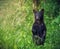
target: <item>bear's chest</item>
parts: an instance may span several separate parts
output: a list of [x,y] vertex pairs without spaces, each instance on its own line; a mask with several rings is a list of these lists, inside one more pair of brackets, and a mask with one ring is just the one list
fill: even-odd
[[43,32],[43,24],[38,25],[37,23],[36,26],[36,32],[41,33]]

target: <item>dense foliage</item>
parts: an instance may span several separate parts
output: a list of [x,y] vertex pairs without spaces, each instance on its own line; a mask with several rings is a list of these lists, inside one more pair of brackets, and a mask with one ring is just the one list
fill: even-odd
[[[32,4],[33,4],[32,0],[0,0],[0,49],[60,49],[60,3],[59,2],[60,0],[52,0],[54,1],[50,0],[46,0],[45,7],[44,5],[45,12],[44,19],[46,24],[47,30],[46,41],[44,46],[36,46],[32,41],[32,34],[31,30],[33,22],[34,22],[34,17],[33,13],[32,9],[33,11]],[[42,8],[44,4],[41,4],[41,6]]]

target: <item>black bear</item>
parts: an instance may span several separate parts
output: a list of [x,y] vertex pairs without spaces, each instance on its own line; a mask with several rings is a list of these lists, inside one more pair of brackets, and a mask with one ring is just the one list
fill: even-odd
[[41,11],[37,11],[33,10],[35,17],[35,21],[32,27],[33,40],[33,42],[34,40],[36,44],[39,45],[44,45],[44,43],[46,35],[46,27],[44,21],[44,9],[41,9]]

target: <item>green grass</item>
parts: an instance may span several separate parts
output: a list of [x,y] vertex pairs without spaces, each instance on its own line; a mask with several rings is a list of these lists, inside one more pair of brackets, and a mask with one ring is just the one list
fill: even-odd
[[32,10],[31,6],[33,6],[29,3],[30,4],[25,3],[27,4],[23,3],[22,7],[20,4],[19,0],[12,0],[14,1],[11,0],[7,1],[9,0],[3,1],[1,0],[0,3],[0,49],[60,49],[59,45],[60,46],[59,42],[60,44],[59,40],[60,42],[59,38],[60,40],[59,36],[60,38],[59,34],[60,36],[59,32],[58,28],[59,30],[60,28],[57,27],[57,24],[53,23],[56,21],[56,22],[60,23],[60,22],[57,22],[60,20],[58,18],[60,18],[60,15],[59,17],[53,20],[51,19],[47,16],[45,16],[44,20],[45,18],[45,22],[47,27],[47,32],[46,41],[44,46],[37,46],[33,43],[32,38],[32,34],[31,30],[33,23],[34,19]]

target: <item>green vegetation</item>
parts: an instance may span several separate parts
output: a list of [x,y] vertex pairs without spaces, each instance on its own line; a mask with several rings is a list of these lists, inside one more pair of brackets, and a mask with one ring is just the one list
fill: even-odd
[[[46,41],[44,46],[37,46],[33,43],[32,38],[32,34],[31,30],[34,20],[33,10],[32,5],[33,4],[32,0],[0,0],[0,49],[60,49],[60,7],[59,0],[52,0],[54,1],[50,0],[48,0],[50,1],[46,0],[45,7],[44,5],[45,10],[45,14],[44,19],[46,24],[47,30]],[[44,7],[42,5],[44,4],[41,4],[41,7]]]

